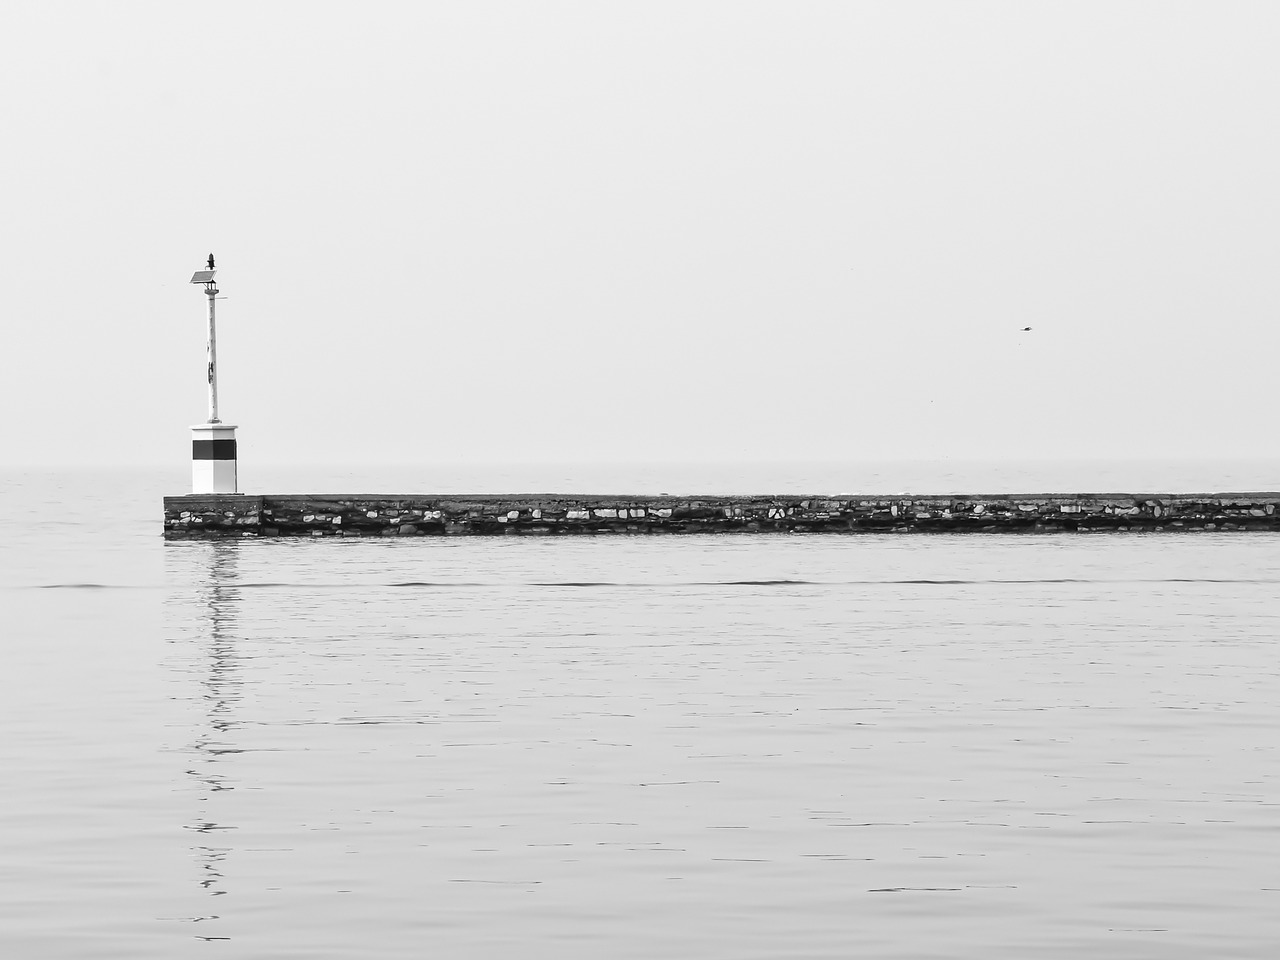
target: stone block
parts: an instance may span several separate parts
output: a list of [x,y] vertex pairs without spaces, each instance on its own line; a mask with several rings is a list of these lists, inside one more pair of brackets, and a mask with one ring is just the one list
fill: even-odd
[[[1166,496],[1033,497],[988,501],[959,497],[917,497],[846,499],[827,498],[780,502],[774,498],[733,496],[682,501],[640,499],[622,506],[606,506],[610,499],[589,497],[579,504],[542,497],[496,496],[437,501],[432,498],[348,498],[166,497],[163,527],[166,537],[237,537],[284,532],[292,535],[347,534],[348,524],[369,534],[408,535],[415,533],[492,534],[527,531],[536,526],[539,532],[712,533],[748,529],[846,532],[960,530],[1158,530],[1187,522],[1188,529],[1256,529],[1275,526],[1280,493],[1217,498]],[[560,517],[570,522],[553,530]]]

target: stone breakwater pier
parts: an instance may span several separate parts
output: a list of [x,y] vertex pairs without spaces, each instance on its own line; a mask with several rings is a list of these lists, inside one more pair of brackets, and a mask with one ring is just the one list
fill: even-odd
[[197,494],[164,498],[164,536],[171,539],[196,538],[302,536],[395,536],[758,533],[1010,533],[1107,531],[1128,532],[1195,530],[1280,530],[1280,493],[1235,493],[1231,494],[1090,494],[838,496],[617,496],[540,494],[518,495],[277,495]]

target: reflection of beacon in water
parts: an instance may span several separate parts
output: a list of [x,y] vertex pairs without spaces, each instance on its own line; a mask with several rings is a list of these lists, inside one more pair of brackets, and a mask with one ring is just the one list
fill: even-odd
[[236,676],[235,637],[236,607],[240,599],[237,564],[238,544],[234,541],[211,541],[209,547],[205,572],[207,579],[201,591],[204,597],[210,656],[209,673],[206,679],[207,698],[211,703],[212,728],[223,734],[228,727],[219,720],[229,709],[230,702],[238,699],[239,680]]
[[215,304],[219,292],[215,282],[214,256],[210,253],[206,269],[195,272],[189,282],[203,285],[208,300],[207,360],[208,406],[208,422],[191,426],[192,434],[192,494],[238,494],[236,426],[221,423],[218,413]]
[[[238,751],[234,742],[235,723],[232,715],[235,703],[242,697],[237,654],[236,609],[239,599],[237,561],[239,543],[232,541],[213,541],[196,545],[202,548],[183,555],[196,563],[197,568],[191,572],[203,610],[194,619],[204,642],[200,680],[203,690],[201,697],[206,705],[205,716],[191,745],[192,761],[187,771],[199,793],[199,809],[184,827],[199,836],[190,847],[199,868],[199,885],[213,897],[227,894],[224,866],[233,851],[226,832],[235,828],[221,820],[225,810],[218,795],[234,789],[227,767]],[[193,919],[203,922],[218,920],[218,913]],[[201,935],[199,939],[223,939],[227,937]]]

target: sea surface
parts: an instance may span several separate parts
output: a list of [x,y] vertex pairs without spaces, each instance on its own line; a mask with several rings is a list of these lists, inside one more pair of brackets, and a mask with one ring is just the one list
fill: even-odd
[[[107,474],[29,469],[0,475],[0,957],[44,958],[724,958],[1269,958],[1280,956],[1280,534],[1254,533],[343,539],[164,543],[159,498],[187,489],[184,466]],[[283,468],[246,470],[245,488],[263,492],[895,492],[1280,490],[1280,463],[949,464]]]

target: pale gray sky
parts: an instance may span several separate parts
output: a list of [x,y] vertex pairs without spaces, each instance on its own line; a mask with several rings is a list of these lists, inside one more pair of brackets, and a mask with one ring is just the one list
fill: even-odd
[[0,119],[3,123],[0,241],[5,319],[0,365],[3,447],[7,462],[186,463],[190,424],[204,419],[204,296],[185,282],[212,249],[219,259],[223,419],[240,424],[242,461],[611,460],[1275,456],[1280,171],[1280,6],[1272,2],[842,2],[8,3],[0,11]]

